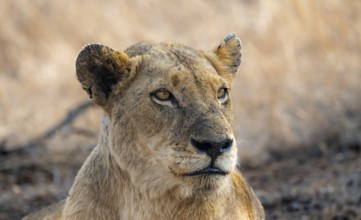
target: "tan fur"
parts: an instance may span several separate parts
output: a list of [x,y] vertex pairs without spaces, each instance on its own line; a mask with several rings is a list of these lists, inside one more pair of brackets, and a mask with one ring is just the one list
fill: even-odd
[[[139,43],[121,52],[102,45],[89,45],[82,50],[78,57],[76,65],[78,79],[93,101],[104,109],[105,113],[103,125],[98,144],[80,170],[66,200],[65,206],[59,205],[57,212],[62,212],[62,219],[148,219],[153,220],[166,219],[198,219],[202,220],[221,219],[264,219],[263,209],[259,201],[240,173],[236,170],[237,150],[231,126],[232,108],[231,99],[217,97],[217,92],[222,88],[230,89],[233,77],[240,63],[241,53],[241,44],[234,34],[230,34],[214,51],[200,51],[174,43]],[[209,150],[208,145],[204,148],[199,148],[194,140],[206,141],[210,143],[220,143],[224,140],[234,140],[223,152],[212,159],[204,149]],[[154,94],[159,90],[172,92],[169,100],[159,100]],[[209,166],[217,168],[222,173],[195,173]],[[36,218],[43,219],[44,213]]]

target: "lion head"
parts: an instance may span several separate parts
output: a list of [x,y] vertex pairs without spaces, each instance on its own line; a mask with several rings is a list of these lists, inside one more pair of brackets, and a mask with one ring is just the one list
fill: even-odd
[[98,44],[92,44],[85,47],[80,53],[76,62],[77,77],[85,90],[93,101],[104,109],[106,116],[103,131],[105,135],[103,139],[105,147],[109,149],[109,156],[121,169],[126,171],[134,185],[147,192],[155,195],[168,190],[175,189],[192,192],[197,191],[206,191],[210,189],[218,189],[229,182],[229,174],[235,169],[237,160],[237,148],[231,125],[232,111],[232,101],[230,95],[232,81],[240,64],[241,52],[241,41],[233,34],[229,34],[219,46],[210,51],[196,50],[176,43],[140,43],[132,46],[123,52]]

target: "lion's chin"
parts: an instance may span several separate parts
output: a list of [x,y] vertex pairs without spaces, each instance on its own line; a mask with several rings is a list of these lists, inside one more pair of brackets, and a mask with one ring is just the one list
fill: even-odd
[[229,175],[225,174],[202,174],[198,175],[192,176],[187,177],[193,179],[191,180],[194,192],[196,192],[210,194],[218,192],[225,186]]
[[205,168],[198,170],[185,173],[180,173],[182,174],[172,172],[177,178],[179,180],[189,187],[191,187],[193,192],[197,192],[209,194],[210,193],[214,193],[218,191],[224,187],[225,186],[225,182],[229,182],[227,180],[229,176],[229,172],[223,170],[219,168],[209,166]]

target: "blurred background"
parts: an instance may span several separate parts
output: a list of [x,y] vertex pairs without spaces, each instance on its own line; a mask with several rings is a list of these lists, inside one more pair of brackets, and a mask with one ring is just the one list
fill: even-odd
[[136,0],[132,1],[98,0],[87,1],[53,0],[5,0],[0,2],[0,219],[19,219],[24,215],[43,206],[53,203],[65,197],[79,168],[96,143],[102,115],[101,110],[89,103],[75,76],[75,58],[83,46],[89,43],[101,43],[122,50],[139,41],[173,41],[204,50],[214,49],[228,33],[233,32],[243,41],[243,52],[242,63],[232,90],[234,102],[234,128],[237,136],[241,169],[264,205],[269,219],[359,219],[361,215],[361,160],[360,156],[361,134],[361,1],[263,0],[202,0],[198,1]]

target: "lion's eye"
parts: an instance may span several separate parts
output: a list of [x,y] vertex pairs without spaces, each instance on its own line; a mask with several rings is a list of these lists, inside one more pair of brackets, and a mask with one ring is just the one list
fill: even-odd
[[162,101],[165,101],[170,99],[171,95],[169,91],[163,90],[159,90],[161,91],[157,91],[154,95],[156,98]]
[[174,99],[174,95],[173,97],[172,93],[165,89],[161,88],[152,93],[151,94],[153,101],[158,102],[156,103],[162,104],[171,105],[171,103]]
[[222,88],[220,89],[219,89],[217,93],[217,97],[221,104],[224,104],[228,99],[228,89],[226,88]]

